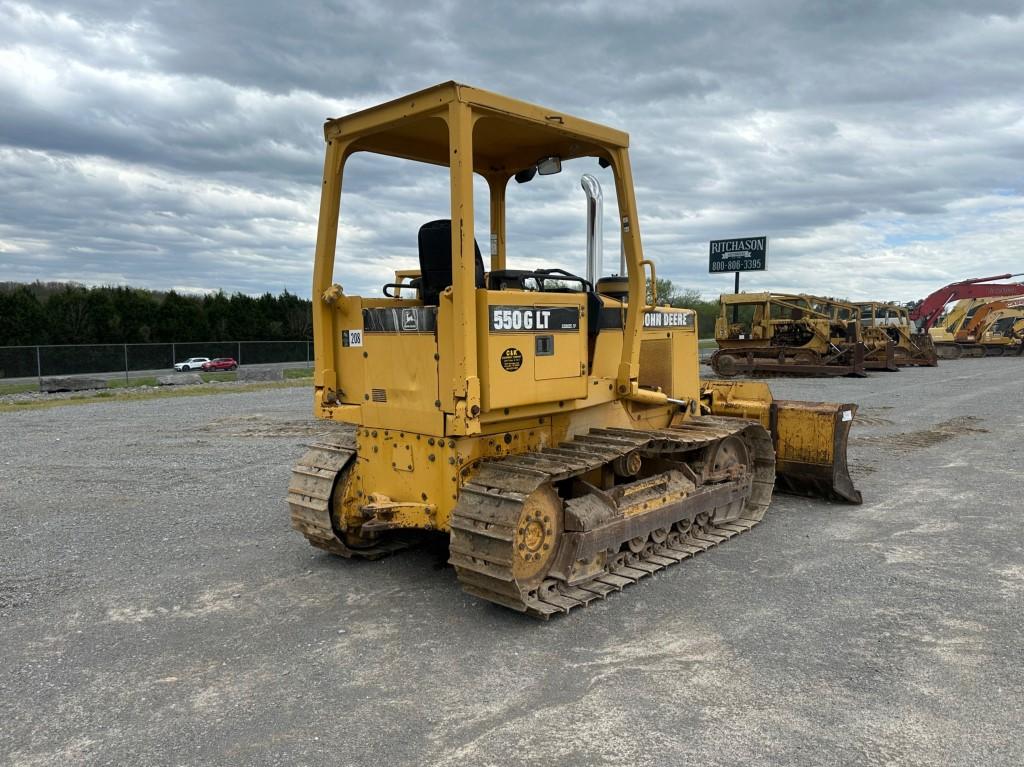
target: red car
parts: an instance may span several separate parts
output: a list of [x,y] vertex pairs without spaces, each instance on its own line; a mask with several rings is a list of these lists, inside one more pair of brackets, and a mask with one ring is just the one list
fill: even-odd
[[234,358],[215,358],[202,364],[202,370],[207,371],[227,370],[231,371],[237,369],[238,364]]

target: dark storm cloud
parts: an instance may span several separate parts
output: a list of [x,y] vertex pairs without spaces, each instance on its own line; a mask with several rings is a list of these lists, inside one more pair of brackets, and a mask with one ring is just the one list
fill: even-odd
[[[1024,134],[1021,2],[673,3],[626,4],[591,0],[553,4],[326,2],[313,3],[153,2],[130,4],[86,0],[38,5],[0,1],[0,186],[0,279],[68,279],[148,285],[307,292],[322,162],[322,120],[453,77],[629,130],[644,246],[665,277],[708,293],[730,288],[728,279],[706,274],[708,238],[768,233],[771,271],[746,278],[752,286],[872,297],[884,285],[887,297],[912,298],[951,278],[1023,269],[1024,205],[1021,198]],[[391,268],[414,265],[418,223],[445,214],[446,171],[357,157],[346,175],[338,278],[351,289],[376,290]],[[578,173],[595,168],[577,164],[560,176],[540,179],[510,194],[510,254],[526,263],[557,261],[582,269],[583,205]],[[614,190],[606,183],[606,263],[615,263]],[[478,237],[486,247],[486,204],[478,199]]]

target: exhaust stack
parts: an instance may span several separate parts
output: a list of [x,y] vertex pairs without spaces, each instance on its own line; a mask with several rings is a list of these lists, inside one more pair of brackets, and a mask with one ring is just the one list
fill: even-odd
[[587,261],[586,278],[592,286],[596,286],[597,280],[601,278],[603,270],[603,195],[600,184],[597,178],[589,173],[581,176],[581,185],[587,196]]

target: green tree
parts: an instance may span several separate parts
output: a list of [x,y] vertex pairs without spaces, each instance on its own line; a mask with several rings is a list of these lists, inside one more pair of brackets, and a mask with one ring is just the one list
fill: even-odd
[[709,338],[714,336],[714,327],[719,311],[719,304],[718,300],[708,301],[703,299],[699,291],[692,289],[686,289],[675,286],[670,280],[658,278],[657,282],[658,304],[666,304],[678,308],[686,308],[694,310],[697,316],[698,333],[701,338]]
[[180,295],[173,290],[166,295],[157,313],[158,324],[155,334],[156,340],[166,342],[208,341],[209,331],[200,301],[195,298]]
[[50,295],[46,302],[46,312],[50,320],[51,337],[56,343],[71,344],[86,344],[95,343],[95,334],[88,299],[88,290],[82,286],[68,284],[61,291]]
[[211,334],[211,340],[235,340],[230,335],[232,307],[228,298],[221,290],[216,293],[206,295],[203,300],[203,307]]
[[127,287],[118,287],[111,290],[111,300],[120,322],[121,336],[118,340],[124,343],[147,343],[153,341],[153,329],[156,325],[160,302],[156,295],[149,291]]
[[49,343],[47,316],[43,306],[28,286],[18,285],[12,290],[0,292],[0,345],[32,345]]

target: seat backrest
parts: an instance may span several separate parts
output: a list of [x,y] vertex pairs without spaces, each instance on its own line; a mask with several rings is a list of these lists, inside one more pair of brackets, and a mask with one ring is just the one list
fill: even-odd
[[[424,305],[438,305],[440,293],[452,284],[451,222],[448,218],[425,223],[419,230],[418,239],[419,257],[421,276],[421,297]],[[474,239],[475,261],[475,286],[482,289],[485,285],[483,259],[478,245]]]

